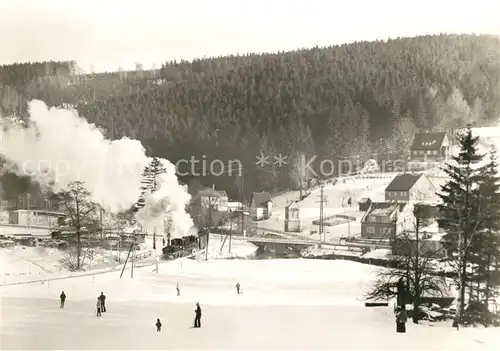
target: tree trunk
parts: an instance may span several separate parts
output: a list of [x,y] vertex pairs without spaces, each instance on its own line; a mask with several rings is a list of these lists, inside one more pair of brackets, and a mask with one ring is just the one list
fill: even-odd
[[[489,314],[489,308],[490,288],[490,281],[491,277],[490,274],[491,258],[491,254],[489,250],[488,249],[487,259],[486,276],[485,297],[485,303],[486,313]],[[491,319],[487,318],[485,324],[486,328],[489,324],[490,320]]]
[[415,279],[415,283],[413,301],[413,310],[412,319],[414,324],[418,324],[419,320],[419,316],[420,298],[420,289],[418,277]]
[[459,312],[459,323],[462,323],[463,319],[463,316],[465,308],[465,301],[466,285],[467,279],[466,275],[467,271],[467,263],[466,254],[464,251],[461,264],[460,289],[460,295]]
[[81,258],[81,233],[80,228],[77,228],[77,263],[76,270],[80,270]]

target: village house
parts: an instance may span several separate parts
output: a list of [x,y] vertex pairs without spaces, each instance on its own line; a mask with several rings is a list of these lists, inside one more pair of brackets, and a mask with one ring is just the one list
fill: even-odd
[[413,213],[410,206],[405,203],[383,202],[373,202],[362,218],[361,221],[361,238],[370,238],[389,239],[394,237],[405,231],[413,229]]
[[[446,233],[439,228],[437,221],[434,221],[426,226],[419,229],[418,238],[420,254],[423,255],[429,255],[433,257],[442,258],[447,257],[449,254],[443,244],[443,239]],[[392,253],[395,255],[406,255],[417,247],[416,242],[417,238],[415,228],[408,230],[403,240],[398,240],[393,243],[392,248]]]
[[425,132],[427,133],[416,133],[411,148],[411,153],[410,160],[413,162],[436,162],[440,163],[448,160],[450,143],[446,133],[442,132],[431,133]]
[[417,202],[428,203],[434,203],[437,201],[436,188],[430,180],[425,174],[406,173],[397,175],[385,189],[385,202],[396,202],[413,203]]
[[200,190],[193,196],[191,201],[191,205],[200,207],[204,209],[208,209],[210,208],[215,211],[226,212],[228,211],[228,197],[226,191],[215,190],[214,186],[210,187],[212,188],[207,188]]
[[61,218],[65,217],[65,213],[51,211],[39,210],[34,209],[32,210],[17,210],[9,211],[9,224],[11,224],[28,227],[53,228],[58,226]]
[[286,205],[285,210],[285,215],[284,232],[300,232],[301,228],[300,221],[300,207],[298,201],[291,201]]
[[250,215],[253,220],[258,220],[267,219],[271,217],[273,204],[271,196],[269,192],[254,192],[252,195],[250,205]]

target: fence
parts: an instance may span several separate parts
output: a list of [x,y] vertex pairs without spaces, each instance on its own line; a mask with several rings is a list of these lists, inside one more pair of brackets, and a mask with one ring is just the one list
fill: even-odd
[[146,250],[148,251],[143,251],[135,254],[135,259],[136,261],[145,259],[152,256],[152,250]]

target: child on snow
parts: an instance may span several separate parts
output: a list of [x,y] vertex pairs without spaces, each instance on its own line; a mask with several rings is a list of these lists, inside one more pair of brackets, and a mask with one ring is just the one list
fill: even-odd
[[237,292],[238,296],[240,293],[240,284],[238,281],[236,285]]
[[405,305],[402,305],[396,315],[396,321],[397,329],[397,333],[405,333],[406,331],[407,314],[405,309]]
[[97,317],[100,317],[101,315],[102,302],[100,298],[98,296],[97,301],[96,307],[97,311]]
[[160,332],[161,331],[161,327],[162,325],[159,318],[158,320],[157,318],[156,326],[157,328],[157,332]]

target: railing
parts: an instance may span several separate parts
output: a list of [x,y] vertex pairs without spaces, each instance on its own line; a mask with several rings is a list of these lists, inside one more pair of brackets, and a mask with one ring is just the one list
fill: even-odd
[[278,239],[272,238],[252,237],[243,238],[243,240],[250,242],[255,242],[272,243],[293,244],[315,245],[319,243],[319,241],[304,240],[290,239]]
[[141,252],[135,254],[135,259],[136,261],[145,259],[152,256],[152,250],[150,250]]

